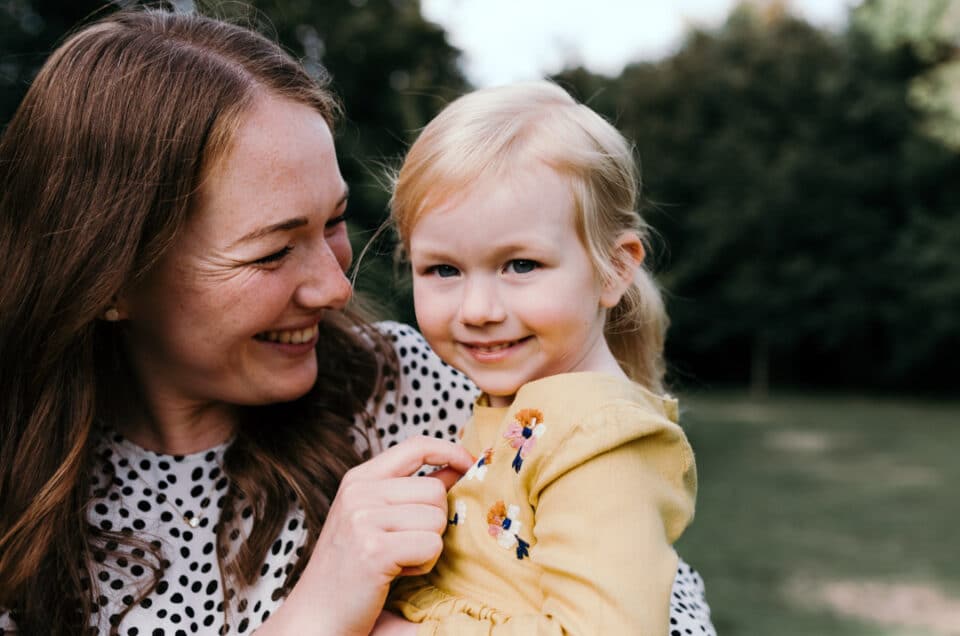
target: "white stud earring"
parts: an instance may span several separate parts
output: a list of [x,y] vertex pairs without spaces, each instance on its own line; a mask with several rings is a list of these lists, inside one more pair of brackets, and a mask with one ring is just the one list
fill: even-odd
[[116,307],[110,307],[105,311],[103,316],[106,321],[113,322],[119,321],[120,317],[120,313]]

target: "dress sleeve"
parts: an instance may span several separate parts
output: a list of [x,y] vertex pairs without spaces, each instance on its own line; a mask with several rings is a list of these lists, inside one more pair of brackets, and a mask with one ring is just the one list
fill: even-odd
[[532,479],[531,502],[536,510],[533,531],[536,542],[529,555],[544,570],[539,584],[544,600],[538,615],[515,615],[499,624],[459,614],[423,624],[418,633],[437,636],[474,635],[518,636],[524,634],[552,635],[627,634],[642,636],[664,636],[670,634],[670,600],[679,560],[671,545],[692,517],[696,483],[692,452],[680,428],[666,420],[633,422],[618,415],[615,422],[599,421],[579,426],[543,456]]
[[392,343],[399,362],[398,377],[388,382],[386,394],[374,411],[376,434],[380,444],[375,444],[375,451],[388,448],[413,435],[421,435],[456,441],[463,426],[469,418],[478,390],[464,375],[440,359],[416,330],[408,325],[387,321],[375,325]]

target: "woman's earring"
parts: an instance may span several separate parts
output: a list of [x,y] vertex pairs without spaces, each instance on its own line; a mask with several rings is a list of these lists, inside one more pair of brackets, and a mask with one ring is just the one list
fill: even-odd
[[120,318],[120,313],[116,307],[110,307],[105,311],[103,316],[105,320],[111,322],[117,322]]

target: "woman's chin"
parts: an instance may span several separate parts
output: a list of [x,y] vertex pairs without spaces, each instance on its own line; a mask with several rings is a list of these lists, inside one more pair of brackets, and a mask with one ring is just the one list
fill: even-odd
[[259,405],[293,401],[306,395],[313,387],[317,380],[317,368],[315,362],[311,364],[306,364],[295,369],[289,369],[272,373],[264,373],[258,388],[250,392],[250,397],[257,396],[252,402]]

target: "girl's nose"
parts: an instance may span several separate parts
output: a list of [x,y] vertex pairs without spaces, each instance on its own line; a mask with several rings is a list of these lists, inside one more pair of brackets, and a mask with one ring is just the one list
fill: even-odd
[[463,296],[459,310],[459,319],[462,324],[473,326],[480,326],[490,323],[502,322],[506,316],[505,309],[497,292],[495,282],[483,280],[473,280],[466,282]]
[[303,280],[295,292],[294,300],[299,306],[309,309],[331,308],[342,309],[352,297],[353,288],[345,273],[344,268],[349,265],[350,259],[349,249],[347,254],[336,254],[327,242],[323,242],[316,250],[317,254],[308,260]]

